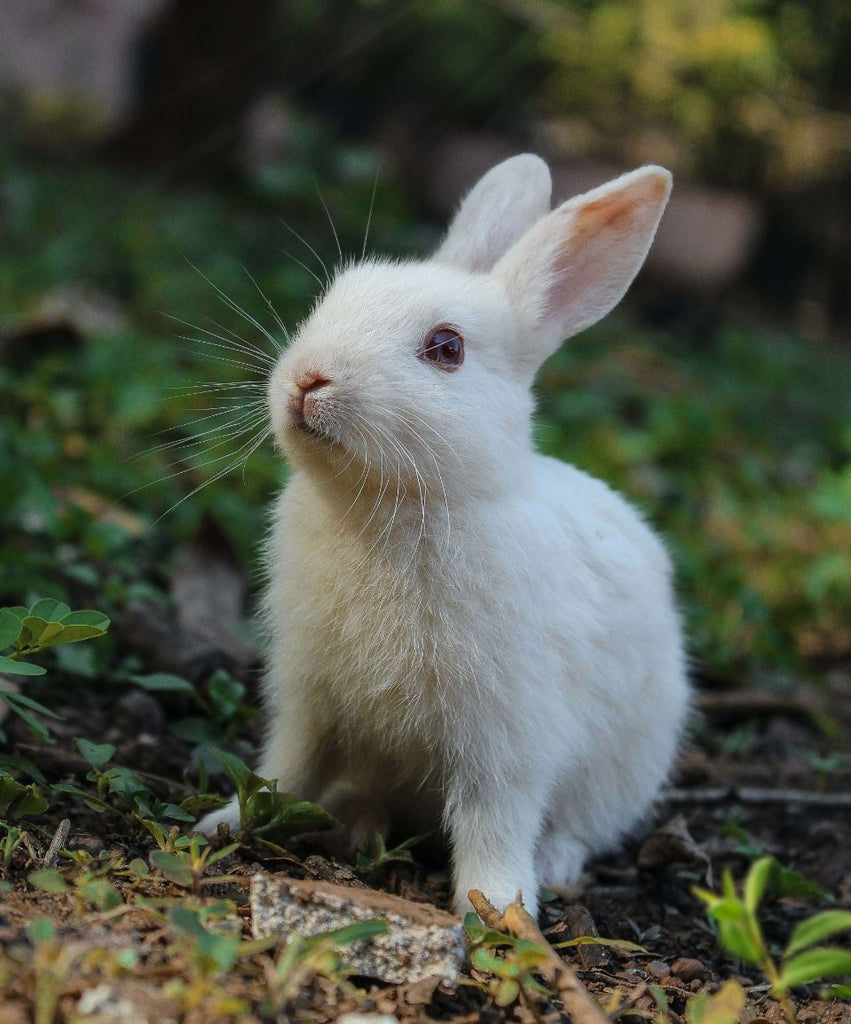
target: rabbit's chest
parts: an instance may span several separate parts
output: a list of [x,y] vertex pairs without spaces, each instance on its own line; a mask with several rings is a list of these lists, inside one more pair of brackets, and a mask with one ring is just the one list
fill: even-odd
[[383,566],[347,568],[337,563],[332,590],[323,580],[304,581],[307,589],[316,589],[316,600],[306,600],[290,627],[294,644],[309,647],[305,660],[310,667],[311,684],[352,722],[372,722],[378,731],[403,729],[429,742],[446,733],[446,718],[457,716],[472,681],[484,675],[477,654],[482,648],[469,615],[462,615],[416,576],[394,581]]

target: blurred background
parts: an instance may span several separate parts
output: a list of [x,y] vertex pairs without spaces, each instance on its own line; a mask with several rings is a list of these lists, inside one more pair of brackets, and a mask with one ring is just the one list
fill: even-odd
[[[260,327],[283,340],[266,298],[288,326],[305,314],[338,254],[372,250],[413,257],[430,251],[463,191],[493,162],[532,149],[551,161],[558,201],[650,160],[674,170],[676,187],[651,257],[621,309],[557,353],[540,376],[540,446],[610,481],[640,505],[664,533],[675,557],[697,670],[707,680],[769,679],[780,690],[808,677],[833,692],[851,692],[851,9],[843,0],[299,0],[0,0],[0,603],[21,604],[45,595],[104,609],[120,622],[174,608],[174,578],[199,536],[239,581],[235,601],[251,608],[267,502],[287,472],[244,410],[266,371],[239,338],[274,352]],[[63,649],[63,670],[84,678],[149,656],[118,629],[108,647]]]

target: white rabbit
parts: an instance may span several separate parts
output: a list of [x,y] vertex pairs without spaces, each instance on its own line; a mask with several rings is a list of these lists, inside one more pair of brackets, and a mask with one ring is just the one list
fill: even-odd
[[[605,484],[533,451],[531,383],[539,366],[565,339],[599,320],[620,300],[644,260],[669,195],[671,175],[660,167],[646,166],[550,210],[550,174],[540,158],[521,154],[491,169],[469,193],[436,255],[425,261],[366,260],[341,270],[271,374],[268,397],[275,437],[295,470],[277,504],[269,547],[265,614],[271,645],[265,692],[267,732],[259,774],[279,779],[279,789],[326,804],[360,834],[393,821],[409,834],[442,826],[451,845],[456,908],[465,911],[473,886],[503,908],[521,888],[529,912],[536,913],[538,887],[575,884],[588,854],[609,847],[645,814],[671,766],[688,702],[685,658],[667,551],[637,513]],[[199,826],[209,834],[223,820],[236,827],[239,813],[232,803]]]

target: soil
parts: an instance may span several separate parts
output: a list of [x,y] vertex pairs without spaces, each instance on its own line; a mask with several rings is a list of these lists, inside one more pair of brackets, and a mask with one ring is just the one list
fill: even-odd
[[[805,715],[800,702],[765,701],[763,691],[735,690],[737,711],[731,722],[723,689],[703,691],[704,716],[652,821],[617,851],[590,863],[578,892],[548,895],[539,923],[553,943],[584,933],[639,943],[649,952],[640,955],[595,945],[563,951],[585,985],[614,1017],[655,1020],[654,986],[666,995],[672,1024],[683,1021],[688,998],[700,991],[714,992],[725,979],[737,978],[749,995],[744,1021],[782,1022],[782,1013],[756,968],[735,961],[721,950],[691,887],[718,887],[724,868],[740,881],[753,857],[769,852],[822,890],[822,895],[787,896],[767,902],[760,914],[772,950],[781,950],[795,923],[823,908],[851,908],[851,771],[845,756],[834,756],[851,723],[842,704],[826,733],[822,717]],[[224,898],[235,901],[236,915],[222,924],[250,939],[247,879],[257,869],[375,889],[447,910],[449,901],[447,864],[424,859],[414,847],[412,863],[390,862],[370,872],[332,858],[322,836],[294,840],[277,849],[248,838],[210,873],[226,872],[228,880],[205,886],[197,896],[151,872],[146,878],[111,874],[125,903],[103,912],[74,891],[55,895],[32,887],[25,876],[43,865],[45,852],[63,817],[72,823],[65,850],[124,859],[147,858],[154,845],[148,833],[114,816],[94,813],[78,797],[68,796],[27,825],[27,837],[11,858],[0,910],[0,1023],[71,1021],[333,1020],[346,1011],[389,1013],[408,1020],[501,1021],[567,1020],[555,1000],[543,994],[530,1005],[497,1006],[474,972],[455,988],[434,982],[395,986],[307,971],[290,992],[274,985],[276,949],[258,948],[222,973],[189,953],[167,918],[170,901],[190,901],[195,908]],[[56,743],[41,743],[15,721],[4,722],[16,753],[37,764],[50,782],[73,779],[85,787],[86,766],[70,739],[80,735],[118,747],[113,761],[138,771],[157,796],[177,802],[193,790],[189,746],[167,730],[180,696],[88,687],[57,690],[46,703],[62,716],[55,729]],[[794,992],[799,1022],[851,1024],[851,1006],[814,984]],[[58,926],[54,938],[38,942],[25,929],[38,917],[47,917]],[[73,880],[73,869],[64,855],[57,864]]]

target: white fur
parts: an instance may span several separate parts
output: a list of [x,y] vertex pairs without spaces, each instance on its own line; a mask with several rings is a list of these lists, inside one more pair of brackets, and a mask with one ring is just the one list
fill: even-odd
[[[503,907],[521,889],[531,913],[536,911],[538,886],[574,884],[588,854],[610,846],[645,814],[672,763],[688,699],[685,663],[667,553],[636,512],[604,483],[532,450],[530,382],[535,369],[565,336],[603,316],[618,301],[642,263],[667,199],[671,178],[662,168],[643,168],[547,213],[550,180],[542,161],[524,155],[490,171],[466,200],[436,260],[406,263],[367,261],[340,273],[280,360],[268,387],[274,435],[295,469],[277,504],[270,543],[265,611],[271,644],[266,690],[267,736],[259,772],[305,798],[328,801],[359,830],[387,815],[410,834],[443,825],[452,846],[456,906],[463,911],[472,886]],[[436,325],[452,325],[467,340],[464,365],[449,373],[416,356]],[[299,374],[320,373],[331,382],[310,395],[304,411],[313,433],[296,428],[287,407]],[[201,822],[205,832],[238,817],[233,805]]]

